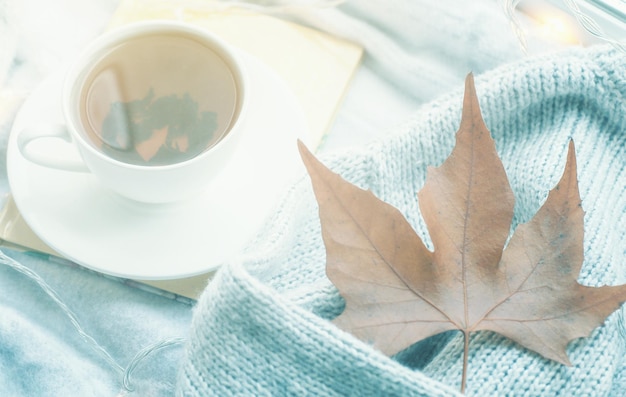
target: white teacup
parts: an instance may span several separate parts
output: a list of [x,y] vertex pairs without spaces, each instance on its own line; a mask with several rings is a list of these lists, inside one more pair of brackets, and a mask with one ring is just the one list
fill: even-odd
[[[18,147],[24,157],[36,164],[74,172],[91,172],[104,185],[124,196],[141,202],[160,203],[180,200],[202,191],[227,163],[234,151],[245,120],[247,104],[247,82],[242,64],[231,47],[207,31],[184,23],[161,21],[151,21],[132,24],[107,33],[94,41],[70,69],[66,77],[62,98],[64,126],[28,127],[18,133]],[[46,156],[29,148],[35,140],[59,138],[72,142],[77,148],[83,160]]]

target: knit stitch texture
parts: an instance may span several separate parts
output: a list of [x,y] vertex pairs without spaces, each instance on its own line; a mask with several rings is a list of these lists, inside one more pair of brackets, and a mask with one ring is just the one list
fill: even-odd
[[[285,396],[294,395],[343,396],[457,396],[462,364],[462,336],[454,331],[424,340],[389,358],[329,322],[343,310],[343,300],[325,275],[325,249],[322,241],[317,205],[308,176],[304,176],[288,190],[272,218],[243,256],[223,265],[197,303],[186,358],[179,375],[179,396]],[[476,89],[486,124],[494,137],[517,201],[512,228],[531,219],[563,172],[569,139],[573,138],[577,147],[578,174],[585,217],[584,262],[578,282],[593,286],[626,284],[626,137],[626,55],[605,46],[583,50],[579,49],[511,64],[476,77]],[[587,338],[575,340],[567,348],[573,367],[552,362],[492,332],[478,332],[471,338],[467,392],[471,396],[501,395],[514,396],[620,396],[626,389],[626,335],[622,308],[614,313]],[[371,189],[379,198],[397,207],[430,247],[427,229],[419,212],[416,194],[424,185],[427,165],[440,165],[451,152],[460,120],[463,93],[462,87],[421,109],[400,130],[369,146],[320,157],[325,164],[351,182],[363,188]]]

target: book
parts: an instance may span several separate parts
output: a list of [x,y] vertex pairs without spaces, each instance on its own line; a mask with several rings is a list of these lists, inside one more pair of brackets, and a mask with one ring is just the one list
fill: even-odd
[[[210,6],[211,2],[205,4],[192,1],[171,1],[149,2],[142,0],[122,0],[110,22],[110,28],[141,20],[166,19],[182,21],[200,26],[214,33],[228,43],[260,59],[280,76],[292,90],[302,109],[311,134],[309,141],[314,149],[321,143],[333,120],[351,80],[361,61],[363,50],[360,46],[317,30],[275,17],[243,9],[223,8],[215,9]],[[21,215],[10,194],[0,212],[0,246],[39,252],[57,259],[63,257],[46,245],[29,227]],[[130,284],[172,297],[182,297],[196,300],[213,274],[209,272],[192,277],[172,280],[124,280]]]

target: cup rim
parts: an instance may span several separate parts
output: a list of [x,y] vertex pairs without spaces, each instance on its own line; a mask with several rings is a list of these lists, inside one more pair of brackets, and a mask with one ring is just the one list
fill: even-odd
[[[116,28],[99,36],[91,44],[87,46],[72,65],[66,74],[63,89],[62,105],[65,122],[72,137],[84,149],[101,160],[128,169],[155,172],[179,168],[198,161],[216,151],[230,141],[237,139],[236,135],[240,134],[239,130],[248,108],[248,80],[244,66],[237,50],[215,34],[198,26],[183,22],[167,20],[149,20],[130,23]],[[237,90],[237,99],[235,112],[229,126],[226,130],[223,137],[210,147],[193,157],[176,163],[161,165],[146,165],[127,163],[108,156],[98,150],[78,131],[83,128],[75,108],[75,94],[80,94],[82,81],[87,68],[93,63],[93,58],[103,51],[132,37],[161,33],[182,33],[193,36],[205,43],[224,60],[233,76]]]

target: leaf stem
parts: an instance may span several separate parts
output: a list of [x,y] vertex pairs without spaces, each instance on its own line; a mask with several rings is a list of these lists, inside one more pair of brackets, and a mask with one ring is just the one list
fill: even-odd
[[469,348],[470,332],[466,330],[463,331],[464,341],[463,364],[462,372],[462,376],[460,392],[464,395],[465,391],[467,380],[468,356],[469,358]]

